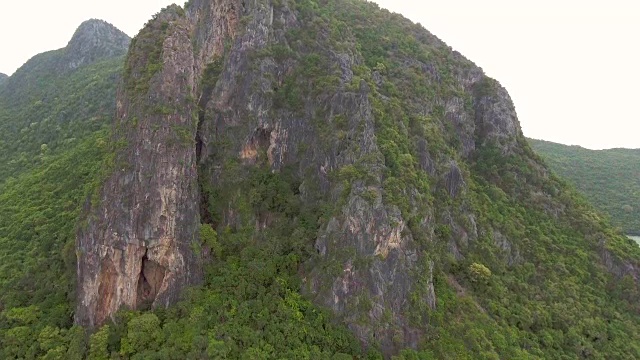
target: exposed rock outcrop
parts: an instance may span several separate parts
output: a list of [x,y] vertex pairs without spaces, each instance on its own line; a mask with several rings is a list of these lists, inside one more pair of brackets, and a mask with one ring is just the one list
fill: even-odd
[[[462,290],[460,282],[441,268],[482,257],[469,253],[480,248],[484,256],[502,255],[500,261],[514,268],[526,256],[510,226],[504,234],[497,230],[506,216],[491,206],[490,196],[506,197],[516,192],[513,185],[520,169],[543,171],[544,166],[528,154],[511,99],[504,88],[484,75],[483,71],[425,31],[405,24],[412,34],[389,42],[383,52],[371,38],[375,27],[365,22],[359,27],[342,26],[314,13],[316,5],[346,25],[352,17],[332,2],[297,4],[257,0],[192,0],[185,11],[173,5],[156,16],[132,42],[117,105],[115,144],[119,144],[114,168],[103,186],[99,202],[91,206],[86,226],[79,233],[79,299],[76,320],[85,325],[103,324],[119,307],[167,306],[176,300],[183,286],[198,283],[201,276],[197,231],[200,220],[228,233],[242,229],[242,235],[259,241],[274,224],[298,221],[301,216],[296,206],[261,206],[258,191],[252,192],[250,174],[281,175],[298,202],[312,209],[312,234],[303,239],[314,254],[300,260],[299,271],[303,277],[302,293],[343,319],[364,345],[379,344],[388,358],[405,347],[418,348],[429,330],[428,315],[439,307],[436,279]],[[500,160],[517,155],[520,162],[499,174]],[[365,2],[354,2],[353,6],[370,6]],[[492,211],[491,218],[481,211]]]
[[[115,166],[88,212],[87,224],[78,234],[78,309],[76,313],[76,322],[89,327],[102,324],[121,307],[167,306],[176,301],[182,288],[201,281],[201,270],[197,252],[199,219],[196,156],[194,142],[197,125],[195,94],[196,83],[189,25],[181,10],[174,6],[163,11],[143,29],[132,48],[127,60],[127,73],[123,87],[118,94],[116,128],[113,143],[117,144]],[[148,53],[149,45],[154,49],[157,59]],[[159,69],[150,76],[149,72],[154,68]]]
[[95,62],[106,58],[110,58],[126,54],[131,40],[129,36],[112,25],[102,20],[92,19],[84,22],[80,25],[66,47],[64,57],[60,65],[63,70],[72,70]]
[[6,81],[9,77],[9,76],[3,73],[0,73],[0,84],[1,84]]
[[516,140],[518,137],[523,138],[522,132],[517,117],[514,105],[506,89],[494,80],[488,78],[484,78],[477,83],[475,89],[476,95],[474,103],[475,117],[475,121],[478,133],[477,132],[478,145],[482,145],[488,142],[492,142],[500,145],[504,154],[513,150],[517,145]]
[[455,161],[451,161],[449,170],[445,176],[445,186],[447,190],[450,197],[455,198],[459,193],[465,185],[464,181],[463,176],[460,169]]

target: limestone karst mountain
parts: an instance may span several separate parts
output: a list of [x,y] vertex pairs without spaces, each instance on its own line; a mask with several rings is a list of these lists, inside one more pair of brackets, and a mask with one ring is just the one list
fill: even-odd
[[[638,291],[640,252],[561,180],[554,176],[526,142],[507,91],[471,62],[422,27],[363,0],[191,0],[184,8],[174,5],[160,11],[132,41],[122,72],[108,146],[100,136],[94,142],[101,152],[79,162],[100,168],[83,169],[86,200],[66,199],[78,221],[76,245],[71,247],[69,227],[49,241],[51,249],[66,240],[62,263],[77,271],[77,289],[64,294],[76,300],[73,315],[47,303],[30,303],[26,278],[18,276],[2,300],[0,323],[0,357],[15,358],[61,353],[93,357],[152,358],[371,359],[457,358],[461,359],[640,358]],[[0,221],[0,249],[18,248],[15,242],[39,235],[11,225],[23,218],[41,226],[56,211],[41,211],[35,219],[27,215],[37,201],[19,206],[20,194],[45,192],[56,180],[64,185],[50,192],[58,196],[69,193],[74,162],[93,149],[86,141],[69,150],[50,171],[9,182],[0,202],[0,214],[20,214]],[[81,328],[63,321],[65,313],[91,333],[86,345]],[[35,348],[20,345],[29,337],[39,339]],[[40,259],[41,268],[55,263]],[[36,255],[57,253],[47,248]]]
[[[173,5],[159,13],[133,41],[125,67],[125,78],[118,99],[115,140],[123,144],[116,154],[116,165],[102,189],[100,201],[89,211],[89,226],[79,234],[79,293],[77,317],[80,324],[102,324],[121,306],[134,307],[148,301],[155,307],[172,304],[182,286],[199,283],[199,270],[209,251],[198,237],[199,222],[217,228],[222,243],[238,232],[255,241],[273,236],[314,246],[314,253],[301,256],[297,263],[302,293],[343,320],[364,345],[378,345],[387,356],[406,348],[419,348],[438,331],[429,314],[439,313],[439,296],[477,286],[485,269],[496,278],[491,290],[512,301],[524,294],[540,306],[553,307],[556,300],[548,283],[535,281],[526,289],[511,294],[513,277],[520,278],[530,270],[559,277],[557,269],[536,263],[548,240],[552,248],[562,243],[545,235],[550,229],[579,243],[598,258],[592,269],[612,278],[637,275],[637,261],[615,255],[608,246],[629,244],[603,229],[593,232],[601,220],[571,223],[578,208],[566,191],[532,152],[522,134],[512,102],[504,88],[483,74],[482,70],[417,25],[361,1],[283,2],[222,0],[190,2],[185,10]],[[493,302],[500,297],[485,294],[475,301],[481,314],[499,323],[501,311],[513,311]],[[291,199],[271,188],[277,184],[292,190]],[[308,217],[313,225],[299,223]],[[585,288],[587,297],[598,297]],[[528,331],[516,323],[509,326]]]

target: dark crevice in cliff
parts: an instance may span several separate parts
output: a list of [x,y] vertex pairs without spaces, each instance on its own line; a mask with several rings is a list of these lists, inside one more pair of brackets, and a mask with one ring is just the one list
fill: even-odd
[[203,125],[205,121],[207,104],[212,94],[216,84],[222,71],[223,62],[221,58],[216,58],[207,66],[204,72],[201,87],[202,94],[198,103],[198,121],[195,141],[196,147],[196,162],[198,169],[198,181],[200,196],[200,203],[199,203],[201,223],[215,225],[210,209],[210,203],[209,198],[210,192],[208,187],[204,169],[203,150],[206,154],[205,147],[205,142],[203,138]]
[[203,126],[205,119],[207,98],[208,99],[212,91],[211,87],[205,87],[202,95],[198,104],[198,119],[195,142],[196,146],[196,163],[198,170],[198,182],[200,198],[199,207],[201,223],[206,224],[213,224],[213,219],[209,209],[209,192],[206,185],[207,180],[205,175],[204,166],[202,162],[202,155],[204,144],[202,132],[203,132]]
[[198,182],[200,198],[199,207],[201,223],[206,224],[213,224],[213,218],[209,209],[209,192],[206,183],[207,180],[205,175],[204,166],[201,162],[202,158],[203,144],[203,140],[201,135],[205,114],[204,106],[201,104],[205,101],[201,101],[200,103],[198,123],[195,142],[196,144],[196,162],[198,170]]
[[137,296],[137,307],[140,309],[150,308],[152,304],[159,292],[166,274],[166,269],[161,265],[149,259],[147,255],[148,250],[141,259],[142,263],[138,281]]

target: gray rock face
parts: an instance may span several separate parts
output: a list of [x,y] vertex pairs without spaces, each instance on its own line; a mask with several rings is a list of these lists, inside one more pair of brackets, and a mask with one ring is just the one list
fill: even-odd
[[448,192],[450,197],[455,198],[459,193],[464,186],[465,185],[463,177],[460,169],[455,161],[450,162],[450,168],[445,177],[445,186]]
[[513,103],[506,89],[493,80],[486,78],[477,83],[476,97],[474,102],[475,112],[475,122],[481,144],[492,142],[500,144],[504,155],[514,149],[517,145],[515,140],[518,136],[523,137]]
[[[406,301],[412,288],[412,280],[407,276],[418,260],[418,255],[411,245],[413,241],[399,209],[382,200],[383,158],[377,144],[372,104],[369,99],[372,90],[364,80],[354,89],[346,89],[353,78],[353,68],[362,62],[353,49],[337,53],[331,49],[315,49],[320,56],[336,66],[329,71],[340,80],[340,86],[332,91],[324,91],[313,99],[305,100],[298,110],[276,100],[291,73],[302,66],[294,58],[282,60],[269,56],[258,57],[254,55],[270,46],[289,47],[285,34],[291,31],[306,31],[297,14],[286,6],[273,6],[260,1],[215,2],[205,1],[192,3],[187,15],[193,19],[217,19],[226,12],[225,20],[215,20],[203,29],[199,21],[195,27],[197,48],[208,49],[204,55],[196,54],[196,62],[214,58],[222,53],[219,36],[225,36],[230,44],[219,80],[209,96],[201,100],[205,108],[202,126],[203,158],[212,169],[222,169],[230,157],[249,167],[260,162],[259,153],[266,153],[266,161],[274,172],[288,166],[294,166],[299,174],[311,174],[303,179],[303,186],[317,181],[332,203],[343,191],[349,192],[345,204],[336,216],[320,229],[316,245],[324,263],[336,259],[341,265],[341,273],[334,276],[325,273],[322,266],[310,266],[308,295],[344,318],[365,344],[372,337],[379,338],[389,348],[393,347],[391,339],[399,333],[410,343],[418,340],[417,333],[408,326]],[[360,181],[352,184],[350,190],[336,187],[327,174],[367,159],[367,170],[372,182],[368,186]],[[343,122],[345,141],[326,144],[318,128],[325,126],[332,127],[339,121]],[[248,22],[242,31],[232,28],[239,8]],[[371,306],[370,312],[362,314],[353,310],[366,304]],[[214,170],[209,181],[216,186],[221,174]],[[372,325],[389,314],[392,323]],[[375,201],[365,200],[370,194],[375,194]],[[232,225],[233,215],[223,217]],[[317,112],[326,113],[321,119],[314,116]],[[224,140],[228,145],[223,148],[216,146]],[[360,264],[363,259],[371,264],[366,266]]]
[[9,76],[3,73],[0,73],[0,84],[1,84],[6,81],[9,77]]
[[65,49],[65,54],[61,66],[63,70],[73,69],[90,64],[98,60],[119,56],[126,54],[131,40],[129,36],[112,25],[104,21],[95,19],[91,19],[82,23],[76,31]]
[[[134,309],[146,306],[167,306],[176,301],[182,288],[200,281],[202,275],[197,253],[199,217],[198,212],[198,191],[194,140],[198,121],[191,115],[195,110],[194,95],[196,80],[194,74],[194,62],[188,23],[175,6],[162,13],[141,32],[128,57],[127,64],[129,72],[117,100],[117,119],[114,143],[122,145],[117,149],[114,169],[102,188],[99,201],[88,208],[87,224],[78,234],[78,306],[75,322],[90,327],[102,324],[121,307]],[[148,38],[160,38],[161,54],[159,59],[151,59],[145,52]],[[161,63],[163,67],[149,79],[143,69],[154,65],[154,61]]]
[[612,274],[617,281],[621,281],[624,277],[628,276],[636,283],[640,282],[640,264],[639,264],[631,259],[625,259],[620,257],[620,254],[614,254],[611,250],[607,248],[607,239],[601,234],[593,234],[590,240],[597,241],[601,260],[608,272]]
[[235,38],[241,16],[243,15],[245,5],[241,2],[233,0],[220,0],[216,1],[198,0],[194,0],[190,6],[188,15],[193,27],[193,37],[198,45],[199,52],[196,55],[196,66],[200,71],[215,58],[223,55],[225,44],[225,40]]
[[494,230],[493,235],[493,239],[496,246],[501,249],[506,259],[507,265],[512,266],[519,263],[522,259],[519,251],[503,234],[496,230]]

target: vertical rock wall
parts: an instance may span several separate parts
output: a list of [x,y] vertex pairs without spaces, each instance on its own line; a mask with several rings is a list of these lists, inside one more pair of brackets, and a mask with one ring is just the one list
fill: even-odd
[[180,7],[172,6],[155,17],[135,39],[128,56],[124,84],[118,94],[116,128],[113,141],[117,148],[115,162],[97,198],[89,206],[86,224],[79,232],[77,241],[78,255],[78,306],[75,322],[87,326],[95,326],[103,323],[121,307],[136,308],[151,306],[167,306],[177,300],[180,290],[186,286],[198,283],[202,276],[197,251],[199,241],[197,231],[199,223],[197,173],[194,141],[197,127],[197,117],[193,51],[190,38],[191,28]]

